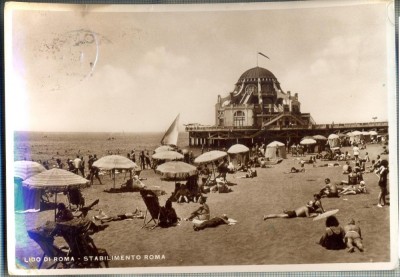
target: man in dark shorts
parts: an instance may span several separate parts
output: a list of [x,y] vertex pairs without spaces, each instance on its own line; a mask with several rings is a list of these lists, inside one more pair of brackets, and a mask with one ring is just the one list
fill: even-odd
[[300,207],[295,210],[284,210],[283,213],[279,214],[272,214],[266,215],[264,216],[264,220],[270,219],[273,218],[286,218],[305,217],[314,217],[318,215],[318,214],[313,212],[313,201],[309,201],[306,206],[302,206]]

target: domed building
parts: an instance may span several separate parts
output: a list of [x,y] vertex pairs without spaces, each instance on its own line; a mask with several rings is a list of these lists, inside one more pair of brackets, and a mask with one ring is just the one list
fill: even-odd
[[356,130],[379,130],[387,133],[388,122],[333,124],[316,124],[310,114],[301,112],[301,105],[297,92],[292,95],[290,91],[284,91],[275,75],[267,69],[259,67],[254,67],[244,72],[235,84],[233,91],[227,93],[223,96],[218,95],[218,99],[215,105],[215,126],[210,126],[194,123],[186,125],[186,130],[189,134],[189,146],[196,146],[220,147],[231,145],[235,143],[242,143],[250,146],[258,142],[267,144],[275,140],[285,143],[288,147],[293,144],[297,144],[306,136],[322,135],[326,137],[333,133],[345,133]]
[[255,67],[246,71],[241,75],[236,83],[233,91],[229,93],[224,97],[218,96],[218,101],[215,107],[216,113],[216,126],[223,127],[231,127],[235,128],[246,127],[264,128],[268,126],[283,126],[308,125],[315,124],[310,114],[302,114],[297,92],[292,96],[290,91],[286,92],[283,91],[278,80],[273,73],[264,68],[259,67]]

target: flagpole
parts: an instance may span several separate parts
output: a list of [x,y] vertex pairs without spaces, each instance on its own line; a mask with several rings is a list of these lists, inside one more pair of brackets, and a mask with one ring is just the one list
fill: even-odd
[[258,68],[258,54],[259,56],[258,52],[256,52],[256,56],[257,66]]

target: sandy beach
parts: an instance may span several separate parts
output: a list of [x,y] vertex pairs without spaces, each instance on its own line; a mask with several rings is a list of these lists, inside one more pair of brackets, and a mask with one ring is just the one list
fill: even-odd
[[[363,231],[365,252],[346,253],[346,250],[334,251],[326,250],[316,243],[325,230],[325,220],[315,221],[308,218],[280,219],[270,219],[263,222],[263,215],[270,213],[281,213],[283,209],[294,209],[303,205],[317,192],[323,187],[325,178],[329,178],[333,181],[347,180],[347,175],[342,175],[342,167],[319,167],[319,165],[334,162],[317,161],[317,167],[305,164],[306,173],[286,174],[293,166],[299,168],[299,158],[288,155],[287,159],[272,168],[257,168],[258,177],[250,179],[239,179],[244,173],[229,174],[227,179],[236,185],[231,187],[234,192],[222,194],[209,192],[207,202],[211,210],[211,217],[225,214],[239,222],[231,226],[223,225],[216,228],[194,232],[192,222],[182,220],[177,227],[148,229],[142,228],[144,219],[138,219],[108,222],[106,229],[92,235],[97,247],[105,248],[111,256],[110,267],[140,267],[225,265],[262,265],[342,263],[388,262],[390,258],[390,218],[388,206],[381,208],[376,207],[379,190],[377,183],[378,179],[374,173],[363,174],[369,194],[342,196],[338,198],[323,198],[322,203],[326,210],[339,209],[337,217],[343,226],[353,217]],[[113,182],[109,175],[102,175],[103,186],[96,181],[91,187],[82,190],[87,204],[99,198],[99,204],[89,211],[88,218],[98,215],[100,209],[110,216],[132,212],[137,208],[146,213],[146,206],[138,192],[111,193],[103,191],[112,187]],[[41,257],[43,253],[39,246],[27,236],[27,230],[34,228],[54,219],[54,210],[48,210],[35,213],[15,214],[16,223],[16,257],[20,268],[37,268],[37,262],[24,262],[30,257]],[[160,186],[167,194],[159,197],[162,206],[174,188],[174,183],[163,181],[151,170],[144,170],[141,174],[141,178],[148,178],[143,182],[148,186]],[[179,217],[184,218],[189,216],[192,211],[198,207],[198,203],[174,203],[173,205]],[[361,158],[367,150],[372,159],[383,150],[381,145],[368,145],[367,149],[361,151]],[[116,188],[125,181],[125,173],[117,174]],[[66,245],[62,238],[55,238],[57,246]],[[68,202],[63,194],[58,194],[59,202]]]

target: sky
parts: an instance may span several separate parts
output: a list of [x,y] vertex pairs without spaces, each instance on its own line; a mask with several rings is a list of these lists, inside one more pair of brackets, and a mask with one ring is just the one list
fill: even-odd
[[[312,7],[304,3],[294,3],[278,6],[268,4],[215,6],[203,5],[188,9],[177,6],[160,7],[148,6],[143,9],[121,6],[59,6],[48,4],[32,9],[16,9],[11,12],[10,36],[12,49],[10,57],[6,96],[13,105],[8,105],[14,129],[27,131],[160,132],[166,130],[179,113],[181,124],[196,123],[215,125],[215,106],[218,95],[224,96],[233,90],[235,84],[243,72],[258,65],[271,71],[277,78],[285,92],[298,93],[302,112],[310,113],[317,123],[370,122],[374,116],[379,121],[388,121],[388,107],[394,103],[388,100],[388,20],[386,3],[382,1],[374,4]],[[270,59],[256,55],[257,51],[266,54]]]

